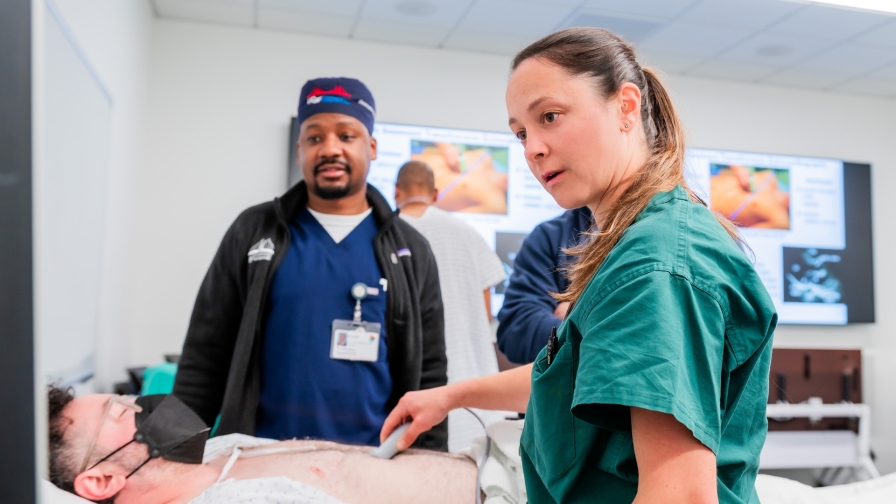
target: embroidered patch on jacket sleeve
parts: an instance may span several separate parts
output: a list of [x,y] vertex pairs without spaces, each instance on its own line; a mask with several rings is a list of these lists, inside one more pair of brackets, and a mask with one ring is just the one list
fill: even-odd
[[270,261],[274,255],[275,249],[273,242],[270,238],[264,238],[251,247],[248,252],[248,262],[250,263],[258,261]]

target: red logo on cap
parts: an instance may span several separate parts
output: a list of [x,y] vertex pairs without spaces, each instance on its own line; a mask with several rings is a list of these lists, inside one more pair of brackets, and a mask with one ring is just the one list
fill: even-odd
[[350,98],[353,96],[345,90],[342,85],[337,85],[331,90],[323,90],[319,87],[315,87],[307,97],[308,98],[316,97],[321,96],[339,96],[345,98]]

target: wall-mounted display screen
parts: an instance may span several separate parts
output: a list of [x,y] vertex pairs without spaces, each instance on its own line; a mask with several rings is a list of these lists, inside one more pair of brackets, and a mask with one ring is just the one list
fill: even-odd
[[838,160],[699,149],[689,149],[687,155],[687,179],[696,192],[705,199],[710,208],[736,222],[755,259],[755,267],[776,305],[781,324],[839,324],[874,321],[873,282],[871,233],[870,166],[843,162]]
[[[737,223],[754,259],[757,270],[777,306],[780,324],[841,324],[874,321],[873,276],[871,238],[870,166],[834,160],[689,148],[687,156],[687,177],[690,184],[712,209]],[[378,144],[378,159],[373,162],[367,179],[394,205],[394,183],[399,166],[411,159],[423,160],[433,168],[439,197],[437,205],[474,227],[502,259],[509,276],[513,269],[513,261],[525,236],[539,223],[559,215],[563,211],[528,170],[520,143],[512,134],[379,123],[373,132]],[[494,289],[492,306],[496,313],[503,301],[504,284]],[[290,185],[298,181],[293,147],[290,158]],[[299,129],[293,123],[291,147],[295,145]]]

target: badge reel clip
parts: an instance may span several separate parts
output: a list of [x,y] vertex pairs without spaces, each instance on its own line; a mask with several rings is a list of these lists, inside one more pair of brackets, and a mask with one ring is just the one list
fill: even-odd
[[331,352],[330,357],[334,359],[341,360],[374,362],[378,360],[379,343],[381,336],[381,324],[363,321],[361,303],[366,297],[379,295],[379,289],[370,287],[363,283],[359,282],[352,286],[351,294],[355,301],[353,320],[345,320],[337,319],[333,321],[332,330]]

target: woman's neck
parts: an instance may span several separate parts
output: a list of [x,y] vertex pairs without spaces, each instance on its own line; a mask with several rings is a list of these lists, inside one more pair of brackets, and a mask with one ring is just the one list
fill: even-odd
[[645,148],[633,150],[631,154],[624,164],[624,168],[617,170],[607,189],[602,193],[597,201],[592,202],[587,205],[591,211],[599,230],[605,229],[605,220],[608,212],[631,185],[638,171],[643,168],[649,158],[649,154]]

